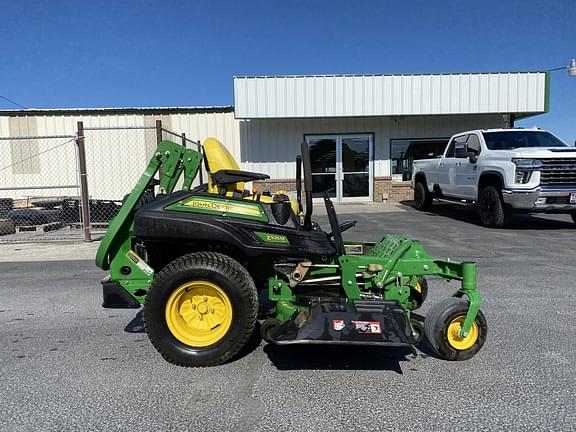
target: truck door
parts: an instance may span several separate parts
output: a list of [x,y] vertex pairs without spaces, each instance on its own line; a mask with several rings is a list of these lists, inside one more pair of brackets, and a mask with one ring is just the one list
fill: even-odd
[[438,183],[442,192],[442,194],[448,197],[460,197],[456,180],[456,170],[457,164],[461,164],[461,159],[455,157],[457,149],[464,148],[468,137],[468,135],[462,135],[453,138],[448,147],[444,157],[441,159],[438,172]]
[[480,155],[481,149],[480,142],[476,134],[469,134],[465,146],[456,146],[455,151],[455,158],[457,161],[455,165],[455,170],[456,192],[458,196],[471,200],[477,200],[476,188],[478,181],[478,168],[477,163],[470,162],[469,155],[473,152],[476,158]]

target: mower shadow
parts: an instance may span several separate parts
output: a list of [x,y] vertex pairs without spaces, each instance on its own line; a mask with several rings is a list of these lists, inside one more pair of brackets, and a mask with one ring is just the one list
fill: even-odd
[[413,352],[406,348],[391,348],[359,346],[300,345],[282,346],[268,344],[263,348],[270,360],[278,370],[387,370],[402,374],[401,362],[410,361],[409,357],[415,358]]
[[[254,332],[244,347],[231,361],[235,361],[240,359],[248,355],[257,349],[260,345],[262,341],[260,334],[260,323],[257,322]],[[143,319],[143,310],[141,309],[134,317],[125,327],[124,331],[128,333],[145,333],[145,329]]]
[[145,333],[145,329],[143,319],[143,309],[140,309],[133,319],[128,323],[124,330],[125,332],[130,333]]

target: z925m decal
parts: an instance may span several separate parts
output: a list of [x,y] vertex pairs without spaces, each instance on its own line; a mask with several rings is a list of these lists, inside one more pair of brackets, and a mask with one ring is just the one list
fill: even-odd
[[283,235],[266,233],[262,232],[255,231],[254,233],[262,240],[267,243],[288,244],[289,244],[289,241],[287,237]]

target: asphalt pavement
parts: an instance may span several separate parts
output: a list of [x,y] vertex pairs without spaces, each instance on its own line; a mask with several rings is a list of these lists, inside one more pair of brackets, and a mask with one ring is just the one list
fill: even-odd
[[[486,345],[476,357],[463,363],[437,360],[423,344],[416,357],[406,350],[369,348],[275,347],[255,339],[253,345],[235,361],[218,367],[195,369],[176,367],[165,362],[149,343],[137,310],[102,310],[99,280],[105,275],[87,258],[92,251],[87,245],[67,244],[47,247],[69,250],[51,261],[39,260],[35,245],[15,245],[14,260],[6,253],[0,265],[0,431],[104,431],[127,430],[150,431],[326,431],[574,430],[576,423],[576,351],[574,343],[576,294],[572,272],[576,254],[576,229],[569,216],[527,216],[518,218],[513,228],[497,230],[480,227],[471,209],[442,204],[427,214],[405,207],[385,212],[363,211],[361,206],[350,207],[340,220],[358,219],[358,226],[345,233],[345,239],[376,240],[385,232],[403,233],[422,242],[431,255],[478,262],[478,280],[489,329]],[[456,286],[441,280],[430,280],[430,295],[421,311],[424,316],[430,304],[450,295]],[[33,261],[21,259],[28,254]]]

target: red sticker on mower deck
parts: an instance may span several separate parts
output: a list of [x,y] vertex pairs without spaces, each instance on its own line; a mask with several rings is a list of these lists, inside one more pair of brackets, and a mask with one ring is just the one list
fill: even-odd
[[334,330],[339,331],[343,330],[345,327],[345,321],[343,320],[332,320],[332,325]]
[[371,334],[381,334],[382,332],[381,327],[381,323],[377,321],[352,321],[352,324],[354,324],[355,328],[358,333]]

